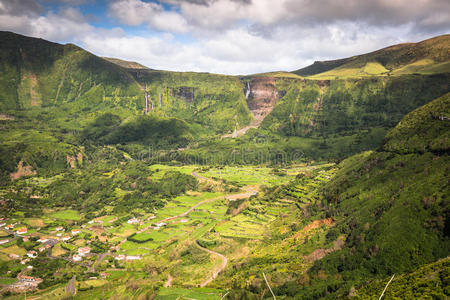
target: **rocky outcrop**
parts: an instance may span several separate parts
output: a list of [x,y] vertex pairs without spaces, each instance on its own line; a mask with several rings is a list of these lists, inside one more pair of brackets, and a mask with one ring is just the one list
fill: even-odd
[[190,107],[192,105],[195,97],[195,89],[194,87],[180,86],[181,87],[171,88],[172,96],[174,97],[183,99]]
[[250,125],[244,127],[236,130],[230,134],[223,135],[222,138],[235,138],[244,135],[249,129],[258,128],[264,119],[273,109],[278,101],[285,93],[284,91],[278,91],[275,85],[276,78],[272,77],[255,77],[245,83],[243,92],[247,101],[247,105],[254,118]]
[[279,99],[279,94],[275,84],[276,79],[273,77],[255,77],[248,83],[246,92],[247,98],[247,104],[254,117],[254,121],[255,125],[259,125],[264,119],[273,109],[276,103]]
[[22,160],[18,163],[17,170],[18,171],[10,173],[10,176],[11,180],[15,180],[25,176],[35,175],[36,173],[37,172],[33,170],[31,166],[27,165],[28,166],[24,166],[24,162]]

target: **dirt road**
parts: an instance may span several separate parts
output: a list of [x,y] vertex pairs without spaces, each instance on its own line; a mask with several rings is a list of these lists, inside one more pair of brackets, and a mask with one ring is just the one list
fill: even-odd
[[204,287],[214,280],[226,267],[228,263],[228,259],[223,255],[214,251],[211,250],[203,247],[198,244],[198,242],[196,242],[195,245],[200,249],[209,253],[209,254],[219,256],[222,260],[222,264],[218,267],[220,268],[216,268],[213,270],[213,274],[210,277],[200,284],[200,287]]

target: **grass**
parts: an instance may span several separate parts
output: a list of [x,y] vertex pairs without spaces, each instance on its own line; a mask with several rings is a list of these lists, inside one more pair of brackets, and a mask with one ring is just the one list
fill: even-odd
[[60,256],[67,253],[67,250],[63,249],[60,244],[58,244],[53,247],[52,248],[52,252],[51,252],[53,256]]
[[255,185],[264,184],[270,186],[276,185],[283,184],[287,182],[293,178],[293,175],[282,176],[278,176],[273,173],[273,168],[262,167],[244,166],[236,167],[230,166],[226,166],[222,168],[210,168],[204,171],[203,170],[198,172],[199,175],[209,178],[213,178],[224,179],[230,182],[232,182],[241,186],[246,185]]
[[64,210],[55,212],[51,214],[51,217],[62,220],[72,220],[77,221],[81,219],[81,217],[78,211],[67,209],[69,210]]
[[2,252],[6,254],[16,254],[20,256],[24,256],[26,254],[26,250],[16,245],[14,245],[9,247],[1,249],[0,248],[0,252]]
[[91,279],[93,280],[88,280],[79,282],[79,288],[83,288],[98,287],[105,285],[108,281],[107,280],[95,279]]
[[384,66],[377,62],[367,62],[364,66],[360,67],[353,67],[350,65],[346,65],[321,73],[309,77],[307,78],[314,79],[327,80],[339,78],[339,79],[360,78],[371,76],[385,76],[390,71],[384,67]]
[[0,285],[9,285],[14,283],[18,281],[17,280],[16,278],[0,278]]
[[193,299],[202,300],[216,300],[214,299],[220,300],[225,293],[223,290],[220,290],[208,288],[195,288],[191,289],[181,288],[162,288],[158,293],[156,300],[177,300],[175,299],[183,300]]
[[26,218],[28,219],[24,219],[24,223],[25,223],[31,226],[32,227],[44,227],[46,225],[43,219],[37,218]]

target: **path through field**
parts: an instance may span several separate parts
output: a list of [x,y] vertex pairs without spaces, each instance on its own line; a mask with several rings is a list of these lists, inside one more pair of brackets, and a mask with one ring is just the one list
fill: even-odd
[[70,281],[68,283],[65,289],[66,293],[67,293],[73,296],[76,294],[75,281],[76,276],[74,275]]
[[210,277],[200,284],[200,287],[204,287],[214,280],[219,274],[221,272],[225,269],[228,263],[228,259],[223,255],[219,253],[203,247],[198,244],[198,242],[196,242],[195,245],[200,249],[209,253],[209,254],[218,256],[222,259],[222,263],[219,268],[215,268],[213,271],[213,273]]
[[173,286],[172,285],[173,277],[169,274],[168,273],[168,278],[165,284],[164,285],[165,288]]

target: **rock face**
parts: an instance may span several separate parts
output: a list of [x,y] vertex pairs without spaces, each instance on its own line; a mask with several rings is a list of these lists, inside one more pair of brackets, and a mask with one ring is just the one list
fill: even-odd
[[171,88],[173,98],[174,97],[175,97],[183,99],[187,104],[192,105],[195,95],[195,87],[181,86],[179,87]]
[[276,78],[272,77],[254,77],[251,81],[246,83],[243,91],[246,98],[248,108],[253,115],[254,119],[251,124],[233,132],[232,134],[223,135],[222,138],[235,138],[244,135],[249,129],[258,128],[264,119],[273,110],[278,100],[284,95],[278,91],[275,85]]
[[17,171],[15,172],[10,173],[10,176],[11,180],[15,180],[25,176],[35,175],[36,173],[37,172],[32,169],[32,166],[26,165],[28,166],[24,166],[24,162],[21,160],[18,165],[17,167]]
[[[279,94],[275,85],[276,78],[272,77],[256,77],[251,80],[247,86],[246,94],[248,94],[247,100],[247,104],[255,119],[254,124],[258,126],[264,119],[273,109],[275,105],[279,98]],[[247,91],[249,86],[249,92]]]

